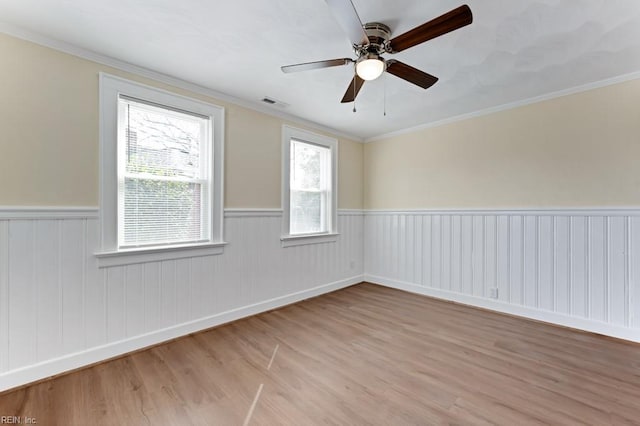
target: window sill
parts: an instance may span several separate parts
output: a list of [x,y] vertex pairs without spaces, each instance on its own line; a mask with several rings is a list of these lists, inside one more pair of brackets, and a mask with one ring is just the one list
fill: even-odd
[[281,241],[282,247],[288,247],[304,245],[312,244],[329,243],[336,242],[339,235],[338,233],[325,233],[323,234],[293,235],[286,235],[281,237]]
[[128,249],[121,250],[95,253],[99,268],[160,261],[222,254],[227,243],[223,242],[220,243],[193,244],[189,245],[164,247],[154,248]]

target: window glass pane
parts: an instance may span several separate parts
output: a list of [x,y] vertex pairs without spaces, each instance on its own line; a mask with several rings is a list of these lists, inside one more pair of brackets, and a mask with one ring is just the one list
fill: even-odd
[[290,147],[290,199],[289,230],[290,234],[299,234],[328,232],[328,195],[330,188],[330,149],[292,139]]
[[297,190],[291,190],[290,234],[316,233],[325,231],[322,227],[322,194],[318,192],[301,191]]
[[329,151],[325,148],[296,141],[292,141],[291,152],[291,181],[290,185],[291,189],[321,190],[321,156],[324,151]]
[[200,150],[202,134],[202,127],[204,119],[154,107],[127,102],[126,155],[126,171],[133,173],[147,173],[160,176],[180,176],[194,178],[200,178]]
[[124,217],[124,245],[139,245],[156,243],[163,244],[190,241],[197,241],[201,239],[201,185],[187,182],[164,181],[145,179],[125,178]]

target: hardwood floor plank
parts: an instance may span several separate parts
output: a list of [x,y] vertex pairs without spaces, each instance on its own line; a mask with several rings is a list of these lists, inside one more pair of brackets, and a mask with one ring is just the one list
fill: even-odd
[[189,336],[130,355],[0,395],[0,415],[30,416],[47,425],[191,425],[241,425],[247,418],[250,425],[297,424],[436,424],[511,425],[640,424],[640,345],[406,293],[369,284],[362,284]]

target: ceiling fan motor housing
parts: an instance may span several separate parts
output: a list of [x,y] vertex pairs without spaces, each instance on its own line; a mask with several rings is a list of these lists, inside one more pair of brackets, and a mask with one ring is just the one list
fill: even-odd
[[356,46],[356,52],[359,56],[365,53],[370,53],[381,54],[387,51],[386,48],[388,42],[391,36],[391,31],[389,27],[384,24],[377,22],[363,24],[363,28],[368,37],[369,41],[369,45]]

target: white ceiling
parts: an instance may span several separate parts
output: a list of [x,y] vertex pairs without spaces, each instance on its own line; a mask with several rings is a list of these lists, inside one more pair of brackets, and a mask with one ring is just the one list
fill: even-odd
[[[339,104],[354,72],[351,65],[284,75],[280,70],[281,65],[353,56],[349,41],[323,0],[136,0],[0,0],[0,20],[12,26],[175,77],[248,101],[257,102],[267,96],[286,103],[285,112],[364,139],[640,71],[640,0],[466,0],[474,15],[474,24],[392,56],[438,77],[440,81],[427,91],[390,75],[365,84],[357,99],[357,113],[352,112],[353,104]],[[462,4],[465,0],[352,0],[363,22],[379,21],[391,27],[395,36]],[[386,85],[386,115],[383,116]]]

